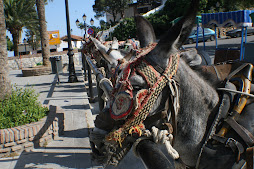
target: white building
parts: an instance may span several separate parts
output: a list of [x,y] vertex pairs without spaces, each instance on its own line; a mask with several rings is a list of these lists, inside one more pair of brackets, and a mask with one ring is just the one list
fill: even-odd
[[[39,47],[35,50],[33,50],[31,46],[27,43],[20,43],[19,45],[18,43],[18,48],[20,55],[27,55],[37,53],[41,53],[41,47]],[[68,38],[69,37],[65,36],[61,38],[60,39],[60,44],[56,45],[50,45],[50,52],[58,52],[68,50]],[[71,35],[71,40],[72,48],[75,49],[80,49],[82,46],[83,37],[74,35]]]
[[[135,16],[137,14],[144,14],[154,9],[155,9],[160,6],[165,5],[163,4],[167,1],[165,0],[137,0],[137,2],[129,4],[128,10],[127,8],[124,13],[124,17],[128,18],[131,17]],[[111,21],[114,21],[113,16],[112,14],[108,13],[106,13],[106,21],[109,23],[111,23]],[[116,18],[116,21],[120,21],[118,20],[122,19],[120,15],[120,14],[118,14]]]

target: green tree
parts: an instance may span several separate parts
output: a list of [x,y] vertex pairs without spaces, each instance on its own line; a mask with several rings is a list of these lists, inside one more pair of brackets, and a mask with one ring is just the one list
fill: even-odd
[[119,40],[125,40],[129,38],[136,38],[136,25],[134,19],[135,18],[125,18],[124,20],[120,22],[119,26],[115,28],[114,32],[112,33],[112,37],[116,37]]
[[35,1],[33,0],[4,0],[4,11],[6,23],[6,27],[8,31],[9,30],[12,35],[13,42],[14,48],[14,55],[17,56],[19,55],[18,48],[19,38],[22,30],[24,27],[29,28],[27,27],[31,27],[36,24],[37,24],[38,19],[37,14],[35,8]]
[[7,36],[6,35],[7,45],[7,50],[9,51],[13,51],[13,44],[9,37]]
[[3,0],[0,0],[0,100],[4,100],[6,96],[10,95],[11,91],[11,85],[10,81],[8,77],[8,59],[7,52],[6,33],[6,27],[4,13],[4,5]]
[[112,14],[113,18],[113,19],[112,23],[113,21],[115,24],[116,20],[117,14],[120,14],[122,19],[123,17],[124,19],[124,10],[129,6],[127,5],[133,1],[131,0],[95,0],[95,4],[93,6],[93,10],[96,14],[95,17],[97,18],[105,16],[105,13],[109,13]]
[[110,28],[110,24],[104,21],[105,20],[100,20],[100,24],[101,30],[105,30]]
[[42,50],[43,64],[45,66],[49,66],[50,64],[49,58],[50,56],[49,39],[47,31],[47,25],[45,17],[45,0],[36,0],[37,13],[38,13],[40,28],[41,46]]
[[239,10],[243,10],[254,6],[253,0],[230,0],[232,1],[224,0],[209,0],[206,5],[203,9],[203,12],[207,13],[208,12],[226,12]]
[[39,42],[41,41],[39,29],[39,24],[38,26],[31,28],[27,30],[25,36],[26,34],[28,44],[32,47],[33,50],[35,50],[39,47],[41,43]]

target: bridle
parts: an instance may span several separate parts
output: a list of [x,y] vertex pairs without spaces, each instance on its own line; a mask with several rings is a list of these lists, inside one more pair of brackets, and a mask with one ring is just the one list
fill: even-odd
[[[168,66],[162,74],[156,71],[152,65],[146,60],[145,56],[147,52],[142,52],[144,53],[128,64],[124,69],[118,84],[114,90],[115,96],[114,100],[111,106],[111,117],[116,120],[125,120],[124,124],[119,128],[112,131],[106,135],[105,140],[106,142],[116,144],[114,143],[118,143],[122,148],[122,143],[128,135],[131,135],[135,133],[140,137],[144,134],[145,127],[143,124],[143,122],[147,117],[156,100],[163,89],[168,83],[171,89],[176,83],[172,79],[175,74],[177,70],[180,57],[180,54],[178,53],[171,55]],[[140,75],[145,79],[147,83],[149,88],[140,90],[133,99],[132,87],[129,80],[136,72]],[[149,48],[149,53],[155,46],[155,45]],[[172,94],[176,96],[176,91],[172,89],[170,90],[175,92]],[[123,102],[129,106],[122,107]],[[121,110],[117,113],[116,110]]]

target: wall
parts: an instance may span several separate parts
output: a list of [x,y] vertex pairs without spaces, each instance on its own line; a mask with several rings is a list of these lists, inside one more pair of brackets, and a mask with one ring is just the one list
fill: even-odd
[[16,127],[4,129],[0,129],[0,158],[9,156],[12,153],[20,153],[25,150],[25,151],[29,151],[35,147],[42,147],[46,146],[48,142],[52,141],[54,139],[58,138],[58,136],[63,134],[64,130],[64,114],[63,110],[55,106],[50,106],[50,111],[47,117],[42,118],[42,119],[37,122],[35,122],[28,124]]
[[[19,57],[8,57],[8,60],[9,68],[12,69],[12,70],[25,68],[32,67],[36,66],[37,63],[42,63],[42,58],[41,54],[34,54],[32,55],[22,55]],[[51,56],[62,56],[62,63],[64,64],[68,64],[69,62],[69,57],[67,54],[68,51],[64,51],[60,52],[53,52],[52,51]],[[75,66],[80,66],[82,65],[82,61],[77,49],[75,49],[74,51],[73,49],[74,55],[74,60]]]
[[[27,54],[38,53],[36,52],[41,51],[41,47],[40,46],[35,50],[33,51],[32,47],[27,43],[28,44],[21,43],[19,44],[18,45],[18,49],[20,53],[24,53],[27,52]],[[66,41],[61,40],[61,43],[57,45],[49,45],[50,49],[54,49],[59,52],[63,51],[63,50],[68,48],[68,42]],[[81,49],[82,47],[82,41],[71,41],[72,48],[74,49],[78,48]],[[13,54],[12,55],[13,57]]]

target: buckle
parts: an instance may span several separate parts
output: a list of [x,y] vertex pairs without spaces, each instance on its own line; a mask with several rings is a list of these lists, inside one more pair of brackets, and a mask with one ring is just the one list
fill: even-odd
[[233,142],[235,146],[237,143],[237,141],[232,138],[228,138],[225,144],[231,147],[231,144],[229,144]]

